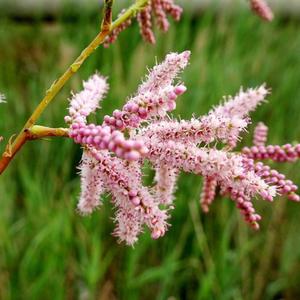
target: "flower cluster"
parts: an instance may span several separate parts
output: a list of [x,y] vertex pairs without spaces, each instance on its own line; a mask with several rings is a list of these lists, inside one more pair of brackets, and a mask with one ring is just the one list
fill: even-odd
[[[168,31],[170,25],[167,16],[170,15],[175,21],[179,21],[183,10],[180,6],[176,5],[173,0],[149,0],[147,5],[143,9],[137,13],[137,20],[140,28],[140,32],[142,36],[145,41],[155,45],[156,41],[155,36],[153,30],[153,18],[155,18],[155,22],[159,29],[164,32]],[[105,43],[106,47],[115,41],[120,33],[132,24],[131,20],[129,19],[118,27],[113,30],[110,35],[106,38]],[[122,11],[120,15],[124,12]]]
[[268,132],[268,128],[263,122],[259,122],[255,128],[253,138],[253,145],[256,146],[264,146],[267,140]]
[[[151,44],[155,44],[156,40],[155,35],[153,29],[153,23],[155,23],[159,29],[163,32],[168,32],[170,24],[168,18],[168,14],[174,21],[179,21],[181,17],[183,10],[179,5],[175,4],[174,0],[149,0],[144,8],[137,12],[136,16],[142,38],[147,42]],[[265,21],[272,21],[274,17],[273,13],[271,9],[265,0],[250,0],[250,7],[253,12]],[[130,26],[132,23],[132,19],[128,19],[122,23],[109,34],[105,39],[104,46],[107,47],[111,44],[115,42],[120,33]],[[119,18],[126,10],[122,10],[118,16]]]
[[247,157],[255,159],[263,160],[268,159],[272,160],[276,162],[293,162],[297,160],[300,156],[300,144],[293,145],[289,144],[286,144],[282,146],[276,145],[266,145],[268,146],[262,145],[255,145],[251,147],[245,147],[241,150]]
[[[175,109],[177,98],[186,91],[185,84],[175,81],[180,73],[188,64],[190,52],[186,50],[182,53],[169,53],[161,64],[154,66],[133,96],[129,98],[121,110],[115,110],[111,116],[105,116],[102,124],[87,124],[87,116],[99,107],[99,103],[107,91],[106,79],[96,74],[84,83],[84,91],[73,95],[70,102],[69,113],[66,120],[70,126],[69,135],[77,143],[81,144],[84,150],[80,166],[81,182],[81,192],[78,208],[79,212],[85,215],[91,213],[101,205],[100,196],[105,192],[110,194],[116,211],[114,236],[132,246],[145,226],[149,228],[152,238],[156,239],[164,235],[168,228],[169,213],[174,207],[174,195],[178,176],[181,171],[195,174],[203,177],[203,188],[200,198],[200,204],[204,212],[208,212],[219,188],[221,195],[227,195],[236,205],[246,222],[254,229],[258,229],[261,216],[255,212],[252,199],[258,196],[267,201],[273,201],[276,194],[285,195],[291,200],[296,201],[300,200],[296,192],[297,186],[282,174],[257,160],[270,159],[277,161],[293,161],[299,157],[300,146],[265,146],[267,139],[267,127],[261,122],[255,130],[253,147],[245,148],[240,152],[232,151],[250,122],[249,113],[264,101],[269,92],[264,85],[254,89],[242,90],[235,96],[225,98],[222,104],[214,108],[205,116],[188,120],[171,119],[167,114]],[[153,186],[144,186],[142,182],[143,166],[146,161],[152,165],[155,172]]]
[[173,0],[150,0],[148,5],[140,12],[138,13],[137,18],[140,27],[140,31],[142,36],[144,40],[152,44],[155,44],[155,37],[152,28],[152,17],[155,17],[158,28],[164,32],[168,31],[169,27],[169,22],[166,15],[170,15],[175,21],[179,21],[182,13],[182,8],[175,4]]

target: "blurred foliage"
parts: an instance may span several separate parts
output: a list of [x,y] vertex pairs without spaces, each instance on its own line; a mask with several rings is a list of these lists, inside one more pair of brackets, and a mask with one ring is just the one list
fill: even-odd
[[[80,187],[76,168],[82,151],[69,140],[51,139],[27,144],[2,176],[0,182],[0,299],[227,299],[298,299],[300,295],[300,239],[299,232],[300,205],[280,198],[272,204],[254,200],[258,211],[264,218],[259,232],[252,232],[242,221],[232,202],[227,199],[217,198],[209,214],[205,216],[200,210],[198,201],[201,188],[201,179],[187,174],[181,176],[177,192],[176,208],[172,214],[170,230],[164,238],[154,242],[147,231],[133,249],[118,244],[111,234],[113,228],[112,213],[113,209],[106,197],[100,211],[89,217],[80,217],[75,210]],[[153,66],[156,57],[159,62],[168,51],[192,50],[191,63],[182,76],[189,90],[179,101],[177,113],[183,118],[204,114],[225,95],[237,92],[240,86],[255,86],[265,82],[273,90],[268,102],[253,114],[254,123],[262,119],[270,128],[270,143],[284,143],[299,139],[300,129],[298,125],[300,110],[300,45],[299,22],[278,19],[268,25],[245,12],[234,18],[222,15],[217,16],[206,13],[196,18],[186,18],[179,24],[174,24],[168,34],[157,34],[158,43],[154,47],[141,42],[136,25],[122,34],[117,43],[106,49],[100,47],[67,85],[40,119],[40,124],[52,126],[64,126],[63,119],[71,89],[77,92],[81,87],[81,81],[97,70],[109,77],[111,88],[102,110],[94,119],[100,121],[104,114],[120,106],[128,96],[134,92],[148,66]],[[7,104],[0,106],[0,130],[6,141],[19,130],[50,84],[72,61],[96,34],[99,26],[98,18],[83,15],[75,21],[69,22],[63,19],[57,22],[16,23],[2,19],[0,25],[0,91],[7,95]],[[278,167],[300,185],[299,164]],[[242,143],[252,141],[249,134]]]

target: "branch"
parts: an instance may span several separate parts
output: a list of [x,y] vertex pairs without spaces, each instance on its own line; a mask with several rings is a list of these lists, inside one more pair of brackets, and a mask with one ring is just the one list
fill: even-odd
[[46,108],[71,77],[75,74],[84,62],[94,51],[98,46],[104,42],[106,36],[111,33],[114,29],[133,16],[147,4],[148,0],[139,0],[125,11],[121,16],[112,23],[111,22],[112,8],[113,0],[104,0],[104,16],[100,32],[84,50],[59,79],[54,81],[53,83],[47,91],[44,97],[34,111],[25,124],[23,128],[12,143],[9,142],[4,153],[2,155],[0,162],[0,175],[2,174],[10,162],[26,142],[28,139],[28,131],[35,123]]

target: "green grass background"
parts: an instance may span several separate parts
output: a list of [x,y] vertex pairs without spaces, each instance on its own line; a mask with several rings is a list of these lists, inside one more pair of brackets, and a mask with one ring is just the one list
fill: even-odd
[[[152,241],[147,231],[133,249],[120,244],[110,235],[113,229],[112,208],[106,197],[104,206],[90,217],[81,217],[75,211],[80,182],[75,170],[81,155],[79,147],[68,140],[52,139],[27,143],[0,179],[0,299],[225,299],[300,299],[300,206],[280,197],[272,204],[254,199],[258,211],[263,217],[260,232],[254,232],[244,224],[232,202],[227,199],[216,199],[209,214],[204,216],[199,207],[199,196],[201,189],[201,178],[190,175],[181,175],[176,196],[176,207],[170,220],[172,227],[163,239]],[[109,77],[111,88],[102,110],[95,118],[100,122],[103,115],[119,107],[136,88],[147,67],[162,59],[167,52],[188,49],[192,51],[191,63],[182,76],[189,90],[180,100],[175,113],[184,118],[204,114],[225,95],[237,92],[240,86],[255,86],[265,82],[273,90],[268,102],[252,114],[254,122],[262,120],[270,127],[269,143],[283,143],[299,140],[300,90],[300,33],[299,20],[287,20],[278,18],[270,24],[263,23],[247,11],[234,16],[205,14],[194,17],[186,16],[180,24],[174,24],[168,34],[157,34],[157,46],[150,46],[141,42],[136,25],[122,34],[117,43],[107,49],[99,48],[67,85],[38,122],[50,126],[62,126],[70,90],[79,91],[82,81],[96,70]],[[39,20],[29,24],[1,19],[0,24],[0,91],[7,95],[7,104],[0,106],[0,132],[6,140],[19,130],[50,84],[72,61],[97,32],[99,25],[98,16],[82,16],[70,21],[63,17],[57,22],[46,23]],[[299,164],[276,166],[300,185]],[[253,125],[242,143],[250,144]]]

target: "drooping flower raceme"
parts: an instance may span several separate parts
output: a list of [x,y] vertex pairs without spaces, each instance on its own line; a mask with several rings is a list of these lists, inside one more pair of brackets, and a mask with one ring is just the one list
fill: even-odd
[[266,21],[272,21],[274,17],[273,13],[271,9],[265,0],[250,0],[250,4],[252,11],[256,14],[262,19]]
[[[138,11],[136,15],[137,21],[139,25],[141,35],[145,41],[151,44],[155,44],[156,40],[154,32],[154,24],[163,32],[168,32],[170,24],[168,18],[169,15],[174,21],[180,21],[183,10],[180,6],[176,4],[174,0],[148,0],[144,8]],[[265,0],[249,0],[251,10],[263,20],[266,21],[271,21],[274,17],[273,13],[271,9]],[[132,24],[132,19],[128,19],[117,27],[106,37],[104,45],[106,47],[115,42],[119,34]],[[118,16],[119,18],[126,10],[122,10]]]
[[70,124],[75,123],[79,123],[86,124],[86,120],[87,116],[96,111],[97,108],[100,108],[100,103],[106,94],[108,90],[108,85],[106,81],[106,78],[96,73],[83,83],[84,90],[79,93],[73,95],[70,100],[69,115],[65,117],[65,121]]
[[156,25],[157,23],[158,28],[164,32],[168,31],[169,27],[169,23],[167,15],[170,15],[175,21],[179,21],[182,13],[182,8],[175,4],[173,0],[150,0],[148,5],[142,11],[138,13],[137,17],[140,28],[141,34],[145,41],[150,42],[148,43],[155,44],[155,38],[154,34],[152,30],[152,18],[155,17]]
[[[83,148],[82,161],[80,165],[81,189],[78,210],[83,214],[90,214],[101,205],[101,193],[110,193],[112,202],[115,207],[115,221],[116,227],[113,234],[129,245],[133,245],[138,239],[139,234],[143,232],[145,226],[149,228],[152,238],[156,239],[164,235],[168,229],[169,213],[174,207],[176,184],[180,172],[189,172],[203,177],[203,188],[200,198],[200,206],[207,213],[219,189],[222,196],[226,195],[233,201],[247,223],[254,229],[258,229],[261,216],[255,212],[252,199],[258,196],[267,201],[273,201],[276,194],[285,195],[291,200],[299,202],[299,197],[296,193],[297,186],[282,174],[257,160],[270,159],[277,161],[294,161],[300,157],[300,145],[266,146],[267,138],[267,127],[260,123],[254,133],[254,147],[245,148],[240,152],[232,151],[250,122],[249,113],[264,101],[269,92],[264,85],[254,89],[242,90],[235,96],[225,98],[222,104],[214,108],[205,116],[188,120],[178,120],[169,117],[168,113],[174,110],[179,96],[186,92],[185,84],[177,80],[178,75],[188,64],[190,51],[179,53],[168,54],[162,63],[153,67],[134,95],[129,98],[120,110],[115,110],[111,116],[105,116],[102,124],[88,124],[87,119],[88,115],[95,111],[106,92],[108,87],[105,78],[99,75],[92,76],[84,85],[83,91],[73,95],[70,102],[69,113],[66,120],[70,127],[69,135],[77,143],[81,144]],[[143,186],[143,166],[146,161],[152,165],[155,172],[153,186]]]
[[263,122],[259,122],[255,128],[253,138],[253,145],[256,146],[263,146],[266,144],[267,140],[268,132],[268,128]]
[[[153,30],[153,18],[157,26],[160,30],[164,32],[168,31],[170,25],[168,19],[168,15],[176,21],[179,21],[183,10],[180,6],[175,4],[174,0],[149,0],[147,5],[141,10],[136,15],[138,23],[140,28],[140,32],[144,40],[154,45],[156,42],[155,36]],[[105,41],[105,45],[107,46],[111,43],[115,42],[119,34],[129,26],[132,24],[131,20],[129,19],[118,27],[113,30],[111,34],[107,37]],[[122,10],[120,14],[124,13]]]

